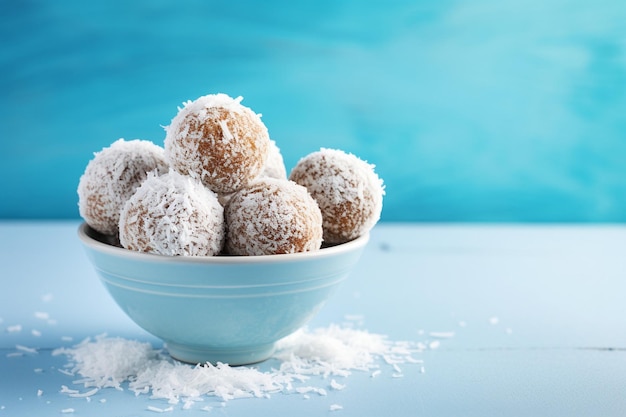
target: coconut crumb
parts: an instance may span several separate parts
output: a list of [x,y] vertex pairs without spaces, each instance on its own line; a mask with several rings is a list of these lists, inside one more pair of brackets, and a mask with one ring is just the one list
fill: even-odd
[[50,315],[48,314],[50,313],[37,311],[37,312],[34,313],[34,317],[35,317],[42,320],[46,320],[46,321],[50,319]]
[[345,389],[346,386],[347,385],[338,383],[335,379],[332,379],[330,385],[332,389],[337,390],[341,390]]
[[17,325],[13,325],[9,326],[6,328],[7,332],[12,333],[17,333],[22,331],[22,325],[20,324],[15,324]]
[[436,338],[442,339],[446,339],[454,337],[455,333],[452,331],[440,331],[438,332],[429,332],[429,336]]
[[428,344],[428,348],[432,350],[438,349],[439,348],[441,343],[440,342],[439,340],[434,340],[436,341],[432,341]]
[[160,413],[169,412],[173,411],[173,407],[169,406],[171,407],[165,408],[165,409],[152,406],[148,406],[147,409],[149,411]]
[[23,345],[18,344],[15,346],[18,351],[30,354],[37,354],[38,352],[39,351],[35,348],[28,347]]

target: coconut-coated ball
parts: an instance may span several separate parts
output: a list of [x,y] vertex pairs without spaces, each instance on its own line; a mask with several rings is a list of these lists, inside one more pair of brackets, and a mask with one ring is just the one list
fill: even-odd
[[246,185],[261,173],[266,161],[270,144],[269,134],[259,115],[241,104],[242,97],[234,99],[224,94],[211,94],[185,103],[166,129],[166,137],[164,142],[166,159],[172,168],[178,172],[198,179],[207,187],[217,193],[231,193]]
[[160,176],[150,174],[125,205],[120,216],[120,242],[123,247],[135,251],[174,256],[209,256],[218,255],[223,247],[225,236],[224,209],[218,202],[216,194],[194,179],[172,171]]
[[323,220],[324,239],[325,243],[336,244],[343,243],[354,239],[369,231],[378,221],[381,215],[384,190],[383,182],[374,171],[374,166],[353,155],[340,150],[323,148],[302,158],[291,171],[289,179],[307,188],[309,192],[317,202],[322,212]]
[[[267,177],[286,180],[287,178],[286,168],[284,162],[281,152],[275,141],[271,140],[270,142],[269,153],[264,168],[257,178]],[[230,199],[235,193],[227,193],[229,194],[219,193],[218,198],[221,204],[225,207]]]
[[129,140],[119,139],[109,146],[94,154],[94,158],[89,162],[83,174],[80,178],[77,191],[79,199],[79,213],[88,225],[101,233],[109,235],[117,235],[120,211],[125,203],[146,178],[148,172],[155,170],[163,174],[168,170],[163,148],[151,142],[144,140]]
[[264,177],[268,177],[280,179],[287,179],[287,173],[282,154],[279,148],[274,140],[270,140],[270,144],[268,150],[268,156],[265,164],[260,176]]
[[232,196],[225,210],[227,228],[226,251],[232,255],[268,255],[304,252],[318,250],[322,242],[322,217],[319,207],[304,187],[290,181],[266,177],[258,179]]

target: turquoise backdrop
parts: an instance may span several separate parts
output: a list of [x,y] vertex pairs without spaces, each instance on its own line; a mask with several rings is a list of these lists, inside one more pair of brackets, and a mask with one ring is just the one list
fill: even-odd
[[166,126],[184,101],[217,91],[244,98],[243,103],[262,115],[271,135],[282,150],[288,169],[302,156],[321,147],[341,148],[373,163],[388,187],[383,212],[384,221],[559,222],[626,222],[626,3],[622,0],[336,1],[129,1],[29,0],[0,2],[0,218],[78,218],[76,186],[85,166],[94,153],[121,137],[148,139],[162,145]]

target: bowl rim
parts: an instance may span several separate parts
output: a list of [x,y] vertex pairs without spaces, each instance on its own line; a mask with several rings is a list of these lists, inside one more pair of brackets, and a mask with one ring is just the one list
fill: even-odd
[[351,252],[362,248],[368,243],[370,236],[369,231],[352,240],[344,243],[322,248],[316,251],[285,254],[242,256],[173,256],[139,252],[108,244],[96,239],[89,235],[89,231],[98,233],[85,222],[81,222],[78,228],[78,237],[85,246],[100,253],[130,260],[157,262],[172,262],[190,264],[211,264],[230,265],[277,263],[321,259]]

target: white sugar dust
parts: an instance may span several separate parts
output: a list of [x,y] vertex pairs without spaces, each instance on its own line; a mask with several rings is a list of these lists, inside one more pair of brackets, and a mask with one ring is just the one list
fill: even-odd
[[382,335],[335,325],[310,331],[302,329],[278,342],[274,356],[263,365],[232,367],[223,363],[190,365],[181,363],[170,358],[165,351],[153,348],[150,344],[126,339],[101,336],[86,340],[71,348],[63,348],[55,351],[54,355],[66,355],[70,360],[64,372],[77,378],[73,383],[84,387],[84,391],[63,387],[62,392],[72,397],[88,397],[104,389],[130,390],[136,395],[148,395],[153,399],[165,400],[171,405],[182,404],[182,408],[189,408],[205,397],[214,397],[222,401],[251,397],[268,398],[274,393],[297,394],[307,397],[312,394],[326,396],[328,390],[343,390],[349,382],[345,379],[355,371],[369,372],[371,377],[377,377],[388,368],[390,377],[402,376],[401,364],[422,366],[423,361],[413,356],[428,348],[424,344],[416,342],[392,342]]

